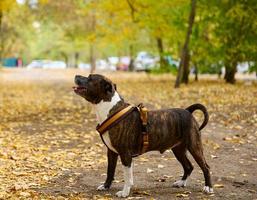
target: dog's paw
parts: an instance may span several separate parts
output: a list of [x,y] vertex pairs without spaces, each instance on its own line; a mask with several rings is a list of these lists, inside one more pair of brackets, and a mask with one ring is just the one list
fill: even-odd
[[187,180],[179,180],[173,183],[173,187],[185,187],[186,185]]
[[203,191],[203,192],[207,194],[211,194],[214,193],[213,188],[212,188],[208,186],[204,186]]
[[105,184],[100,184],[102,185],[98,186],[97,190],[100,191],[105,191],[109,189],[110,188],[107,188],[103,185]]
[[129,196],[130,191],[128,190],[124,190],[123,188],[123,190],[116,193],[116,196],[119,197],[123,197],[124,198]]

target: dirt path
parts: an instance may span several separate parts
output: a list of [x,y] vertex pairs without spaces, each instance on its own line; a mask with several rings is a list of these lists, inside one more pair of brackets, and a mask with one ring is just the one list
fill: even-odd
[[[215,191],[215,195],[206,195],[201,192],[203,184],[203,176],[200,169],[191,156],[190,159],[194,163],[195,168],[189,180],[189,185],[185,188],[172,188],[171,186],[174,181],[179,179],[182,174],[182,170],[179,164],[170,151],[166,152],[162,154],[155,152],[148,153],[138,158],[134,159],[134,169],[135,185],[133,190],[132,197],[146,199],[154,198],[155,199],[174,199],[178,198],[187,199],[257,199],[256,190],[256,146],[249,144],[245,145],[240,144],[234,145],[229,144],[223,140],[223,135],[233,135],[226,133],[230,132],[225,128],[218,128],[210,126],[203,132],[203,139],[205,146],[205,154],[212,171],[212,175]],[[106,178],[106,164],[97,168],[88,170],[80,169],[70,169],[64,174],[52,180],[50,184],[45,186],[38,191],[48,194],[68,195],[72,193],[88,194],[86,196],[90,198],[107,197],[114,198],[116,192],[122,188],[123,184],[123,175],[120,162],[116,174],[116,180],[109,192],[98,192],[94,189]],[[73,183],[66,185],[70,177],[76,177]],[[101,142],[97,137],[96,142]],[[216,146],[219,142],[219,148]]]
[[[80,71],[58,72],[52,73],[38,71],[34,72],[20,71],[13,73],[9,71],[3,73],[0,83],[0,120],[0,182],[0,199],[86,199],[116,199],[115,193],[123,187],[123,178],[120,161],[117,168],[116,178],[110,191],[104,192],[96,191],[97,186],[106,179],[106,149],[94,129],[96,124],[92,107],[71,92],[72,76]],[[257,85],[253,82],[245,84],[241,82],[235,86],[228,86],[219,81],[205,81],[193,84],[175,91],[170,83],[174,78],[167,76],[154,77],[145,75],[135,75],[131,82],[130,75],[110,75],[118,85],[118,89],[126,99],[133,103],[146,102],[148,108],[185,107],[195,102],[202,102],[207,106],[211,115],[210,122],[202,133],[206,159],[211,168],[215,194],[211,195],[206,195],[201,192],[204,180],[200,169],[190,156],[195,168],[190,178],[186,188],[171,188],[172,183],[182,175],[182,168],[169,150],[163,154],[156,152],[151,152],[134,159],[134,172],[135,184],[131,195],[128,199],[244,199],[257,199],[256,189],[257,179],[257,150],[257,103],[254,99],[257,95]],[[35,76],[41,76],[37,80]]]

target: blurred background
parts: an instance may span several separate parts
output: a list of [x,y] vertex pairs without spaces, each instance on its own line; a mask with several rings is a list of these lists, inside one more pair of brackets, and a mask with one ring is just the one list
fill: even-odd
[[92,72],[96,70],[113,71],[145,71],[155,73],[161,73],[170,72],[178,76],[176,81],[188,83],[188,76],[190,72],[195,74],[204,73],[224,75],[227,82],[235,83],[235,73],[256,73],[257,69],[256,61],[257,57],[257,5],[255,0],[223,0],[219,1],[213,0],[207,1],[203,0],[195,1],[182,0],[178,1],[162,0],[124,0],[118,1],[110,0],[0,0],[0,62],[3,67],[25,67],[29,69],[41,68],[50,69],[80,68]]
[[[210,117],[209,123],[202,132],[202,140],[206,159],[211,168],[215,194],[208,196],[202,193],[203,179],[200,168],[194,163],[195,169],[190,178],[190,184],[186,189],[171,188],[172,183],[177,180],[183,169],[169,150],[161,155],[157,152],[150,152],[135,159],[135,186],[129,199],[257,199],[256,192],[257,178],[252,174],[256,171],[257,121],[257,4],[256,0],[102,0],[0,0],[0,184],[0,199],[111,199],[123,185],[123,172],[119,163],[112,189],[107,192],[96,191],[97,186],[106,178],[106,149],[95,129],[97,123],[94,108],[82,98],[75,94],[72,88],[75,74],[87,75],[92,72],[104,74],[117,84],[117,91],[128,102],[134,105],[142,103],[149,109],[185,108],[194,103],[202,103],[207,107]],[[200,111],[193,114],[199,123],[204,119]]]

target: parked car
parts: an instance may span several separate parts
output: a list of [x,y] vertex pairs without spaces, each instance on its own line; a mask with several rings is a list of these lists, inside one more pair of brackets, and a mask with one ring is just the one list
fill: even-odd
[[128,71],[128,67],[130,62],[130,57],[126,56],[121,57],[119,58],[119,62],[117,64],[117,70],[124,71]]
[[43,65],[43,69],[66,69],[67,67],[66,63],[62,61],[52,61],[48,62]]
[[112,71],[115,71],[117,68],[117,66],[119,62],[119,57],[108,57],[107,60],[109,67]]
[[33,60],[28,66],[27,64],[27,69],[34,69],[38,68],[49,69],[63,69],[67,68],[67,67],[66,63],[62,61],[58,61],[44,60]]
[[99,70],[107,70],[108,66],[108,65],[107,61],[103,59],[98,59],[100,60],[96,60],[96,69]]
[[27,69],[30,69],[43,68],[44,64],[45,64],[50,61],[46,60],[32,60],[32,62],[31,63],[27,65]]
[[[96,68],[97,70],[108,71],[115,71],[116,69],[116,65],[113,64],[109,62],[109,59],[105,60],[104,59],[100,59],[96,61]],[[91,68],[91,64],[87,63],[79,63],[78,68],[81,69],[86,70],[90,70]]]
[[90,70],[91,69],[91,65],[88,63],[79,63],[78,68],[81,69],[86,70]]
[[116,70],[116,66],[110,65],[110,62],[109,64],[108,59],[100,59],[96,61],[96,68],[97,70],[108,71],[114,71]]
[[138,71],[145,71],[153,69],[158,64],[158,60],[160,60],[156,57],[155,57],[147,52],[142,51],[137,54],[137,56],[135,60],[135,70]]
[[241,62],[243,63],[238,63],[237,66],[237,72],[240,73],[247,73],[248,72],[251,65],[251,62]]

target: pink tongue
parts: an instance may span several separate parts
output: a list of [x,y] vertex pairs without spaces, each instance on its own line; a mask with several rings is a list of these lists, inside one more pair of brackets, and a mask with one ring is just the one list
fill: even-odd
[[78,90],[80,89],[83,90],[87,88],[80,86],[73,86],[73,88],[72,86],[73,90]]

